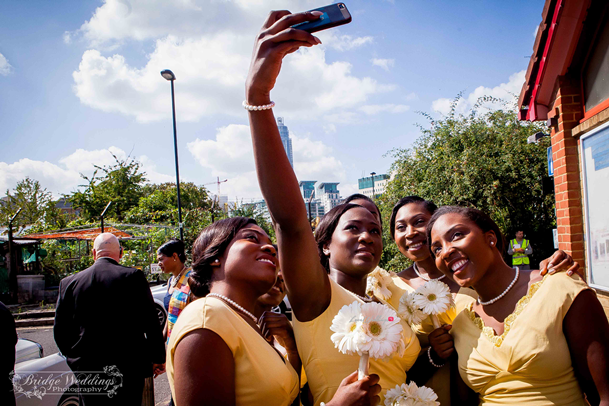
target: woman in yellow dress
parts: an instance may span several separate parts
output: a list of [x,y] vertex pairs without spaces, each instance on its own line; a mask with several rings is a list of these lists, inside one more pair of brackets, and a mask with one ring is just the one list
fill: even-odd
[[[452,332],[458,358],[458,368],[461,378],[479,397],[480,405],[587,405],[586,400],[593,405],[609,405],[609,324],[602,308],[594,293],[577,275],[569,276],[564,273],[542,276],[539,271],[515,270],[503,261],[504,240],[497,226],[488,215],[476,209],[452,206],[446,206],[437,210],[429,221],[427,235],[436,266],[443,274],[448,275],[461,287],[474,287],[479,297],[454,318]],[[468,404],[467,395],[458,404]],[[478,403],[475,397],[468,402]]]
[[[345,374],[357,369],[359,357],[341,354],[332,343],[330,326],[334,317],[342,307],[355,301],[363,302],[373,300],[366,295],[366,276],[378,265],[382,252],[381,226],[379,220],[369,211],[361,206],[349,204],[336,207],[327,213],[319,224],[314,238],[296,176],[286,156],[271,108],[270,92],[279,73],[283,57],[303,46],[312,46],[320,43],[318,39],[307,32],[290,28],[297,23],[318,19],[319,13],[290,14],[286,10],[271,13],[257,39],[247,81],[245,106],[249,111],[250,126],[254,147],[254,155],[260,187],[276,227],[281,265],[293,313],[294,330],[298,349],[316,405],[331,400]],[[406,348],[403,357],[395,356],[386,362],[371,360],[370,371],[379,375],[381,385],[385,390],[406,382],[406,371],[414,364],[420,349],[419,343],[411,329],[404,323]]]
[[[189,282],[193,294],[199,298],[185,308],[175,324],[167,349],[167,370],[169,382],[176,405],[269,405],[286,406],[299,404],[299,376],[292,364],[298,361],[288,353],[288,361],[267,341],[258,325],[258,320],[253,314],[257,299],[271,289],[277,278],[276,252],[267,234],[252,219],[237,217],[216,222],[204,229],[195,242],[193,249],[193,269]],[[355,404],[376,395],[378,376],[359,382],[354,375],[343,381],[337,396],[338,405]]]
[[[408,196],[399,200],[393,207],[389,222],[390,233],[400,253],[413,262],[411,266],[398,273],[386,273],[390,278],[375,277],[374,282],[368,284],[374,295],[399,310],[400,298],[405,294],[413,292],[430,280],[439,280],[447,284],[454,297],[456,306],[437,316],[445,332],[449,329],[456,315],[477,298],[476,292],[468,288],[461,288],[458,284],[438,270],[427,243],[426,227],[437,207],[433,202],[417,196]],[[444,406],[450,406],[451,400],[450,363],[444,359],[454,350],[449,336],[442,334],[445,341],[440,348],[442,357],[429,347],[429,335],[440,335],[441,331],[436,332],[431,318],[427,317],[418,326],[413,326],[422,347],[421,357],[439,368],[428,381],[421,381],[412,376],[417,383],[432,388],[438,396],[438,401]],[[541,262],[549,265],[557,264],[556,269],[567,270],[568,276],[577,269],[577,264],[571,267],[572,259],[562,251],[558,251],[554,256]],[[345,199],[353,203],[364,205],[372,211],[378,211],[374,203],[364,196],[356,196]],[[371,275],[375,276],[383,271],[378,267]]]

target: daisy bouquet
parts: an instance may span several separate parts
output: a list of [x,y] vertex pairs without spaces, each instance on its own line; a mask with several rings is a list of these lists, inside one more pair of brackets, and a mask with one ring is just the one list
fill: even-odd
[[386,301],[390,299],[392,295],[392,293],[389,289],[390,284],[393,283],[391,276],[389,272],[379,267],[377,267],[374,271],[369,274],[367,278],[367,282],[366,293],[371,296],[375,296],[380,299]]
[[396,387],[387,391],[385,396],[384,406],[437,406],[441,404],[437,400],[437,394],[430,388],[423,386],[419,387],[413,382],[408,384],[396,385]]
[[330,328],[334,333],[331,338],[336,347],[341,353],[349,355],[360,355],[360,360],[358,370],[358,379],[368,376],[369,358],[382,359],[397,353],[402,356],[405,350],[405,346],[402,326],[396,312],[385,305],[376,302],[362,303],[356,301],[348,305],[343,306],[333,320]]
[[435,328],[441,327],[438,317],[439,314],[447,311],[450,307],[454,306],[453,298],[449,288],[445,283],[437,280],[430,280],[420,287],[414,292],[404,294],[400,299],[399,314],[412,325],[420,324],[429,315]]

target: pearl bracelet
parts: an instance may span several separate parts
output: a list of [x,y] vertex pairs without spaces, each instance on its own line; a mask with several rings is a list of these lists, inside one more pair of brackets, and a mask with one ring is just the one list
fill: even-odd
[[428,347],[427,353],[429,360],[429,361],[434,367],[439,368],[443,367],[446,364],[437,365],[439,364],[434,363],[433,359],[432,358],[431,354],[432,346]]
[[251,111],[256,111],[267,110],[271,109],[275,106],[275,102],[271,101],[271,103],[264,105],[257,106],[246,104],[248,103],[244,100],[242,104],[242,105],[246,110]]

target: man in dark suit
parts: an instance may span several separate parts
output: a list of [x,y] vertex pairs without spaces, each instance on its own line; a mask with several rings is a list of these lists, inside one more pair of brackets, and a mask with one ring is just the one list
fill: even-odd
[[15,397],[12,382],[9,377],[14,368],[15,362],[15,349],[18,339],[13,316],[1,301],[0,304],[0,404],[4,406],[15,406]]
[[[56,308],[54,335],[58,348],[67,359],[68,364],[79,379],[90,378],[86,383],[81,382],[80,389],[81,397],[86,405],[108,404],[141,405],[145,377],[151,376],[153,370],[164,373],[165,351],[162,332],[154,307],[154,302],[146,279],[142,271],[118,265],[123,253],[118,240],[112,233],[102,233],[95,239],[93,251],[94,263],[90,268],[63,279],[60,283],[59,296]],[[104,386],[94,380],[96,372],[101,377],[108,378],[101,371],[115,365],[122,376],[122,385],[114,396],[109,397],[106,390],[101,394],[85,393],[89,387]]]

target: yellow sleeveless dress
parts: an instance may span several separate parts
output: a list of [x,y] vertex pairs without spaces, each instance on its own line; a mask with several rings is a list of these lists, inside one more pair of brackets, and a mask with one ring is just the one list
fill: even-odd
[[[450,364],[446,363],[443,367],[439,368],[436,372],[424,385],[430,387],[438,396],[438,400],[442,406],[451,406],[450,385]],[[455,298],[455,306],[447,311],[437,316],[441,324],[451,324],[459,312],[465,308],[468,304],[473,302],[477,296],[472,289],[465,288],[461,288]],[[416,291],[399,276],[392,273],[391,277],[392,283],[387,287],[392,294],[387,303],[397,311],[399,308],[399,303],[400,299],[404,294]],[[412,327],[415,332],[424,351],[421,356],[427,358],[426,348],[429,347],[428,334],[435,330],[433,322],[429,316],[420,324]]]
[[480,395],[481,405],[531,405],[536,406],[557,405],[582,406],[587,404],[573,371],[569,349],[562,327],[564,318],[578,294],[589,287],[576,274],[570,277],[563,273],[557,273],[551,277],[547,275],[540,281],[531,285],[527,295],[520,299],[513,313],[504,320],[504,333],[498,337],[474,312],[471,305],[458,315],[453,324],[452,332],[459,357],[458,365],[460,374],[467,385]]
[[167,360],[166,369],[173,397],[175,400],[174,372],[174,358],[176,346],[185,335],[197,329],[208,329],[219,335],[229,347],[233,355],[235,368],[235,385],[236,405],[251,406],[284,406],[291,405],[299,392],[299,380],[298,375],[289,362],[285,361],[279,353],[235,311],[221,300],[215,297],[199,298],[188,305],[181,313],[174,327],[167,349]]
[[[331,287],[331,301],[327,309],[315,319],[307,322],[299,322],[295,316],[293,322],[296,341],[300,355],[314,400],[316,406],[323,402],[329,402],[335,394],[343,379],[358,369],[359,356],[344,355],[335,348],[331,338],[333,333],[330,329],[333,319],[344,305],[349,305],[355,301],[364,302],[352,293],[330,279]],[[376,360],[370,359],[370,374],[379,374],[382,389],[381,400],[386,390],[406,382],[406,371],[414,364],[420,351],[420,346],[415,334],[406,323],[402,322],[404,329],[404,334],[406,349],[403,357],[394,356],[385,360]]]

